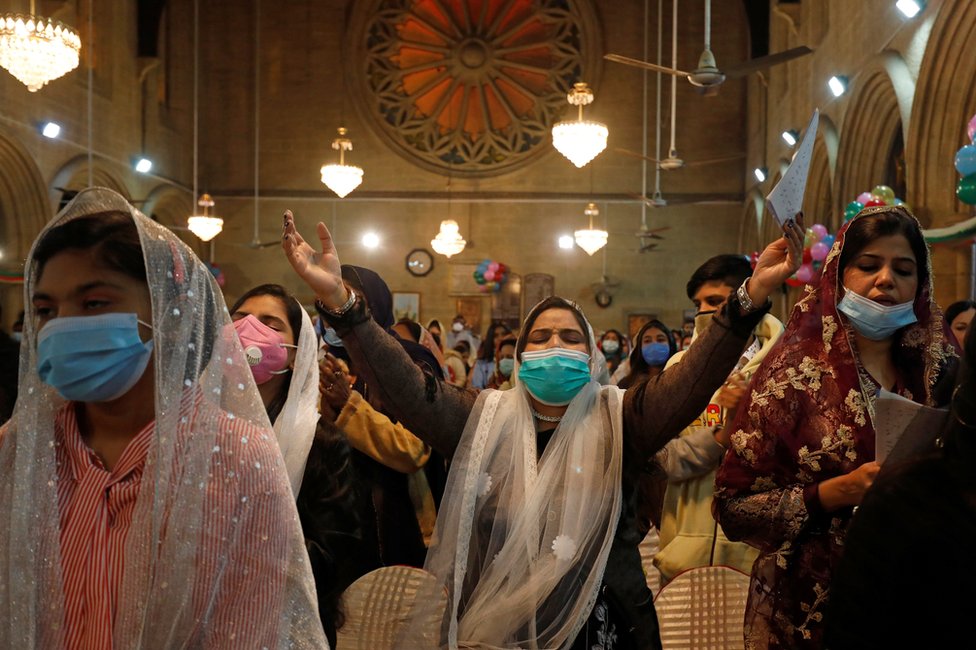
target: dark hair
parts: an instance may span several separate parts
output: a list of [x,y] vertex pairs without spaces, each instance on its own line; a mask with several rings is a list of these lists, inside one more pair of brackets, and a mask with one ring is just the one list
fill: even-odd
[[420,324],[407,318],[402,318],[395,324],[401,324],[405,326],[413,338],[414,342],[420,343],[422,335],[422,330]]
[[946,323],[950,325],[959,315],[971,309],[976,309],[976,301],[968,300],[961,300],[951,304],[945,311],[944,315]]
[[528,315],[523,324],[516,348],[516,357],[520,359],[525,348],[528,336],[538,316],[549,309],[562,309],[571,312],[582,330],[586,344],[587,351],[592,354],[594,352],[590,349],[589,334],[589,327],[579,307],[572,302],[557,296],[551,296],[536,305]]
[[511,333],[510,328],[503,323],[497,322],[492,322],[488,328],[485,337],[482,341],[478,351],[477,358],[481,360],[493,361],[494,357],[495,345],[494,340],[496,331],[500,329],[507,334]]
[[712,257],[703,264],[693,273],[686,286],[686,292],[689,299],[693,299],[694,296],[705,283],[717,281],[734,289],[741,285],[753,273],[750,261],[744,255],[723,254]]
[[439,320],[435,319],[431,319],[428,323],[426,327],[427,330],[430,331],[432,327],[436,327],[443,332],[443,328]]
[[928,261],[928,249],[916,219],[910,217],[908,212],[898,208],[892,208],[885,211],[870,214],[852,221],[848,227],[844,240],[844,246],[839,258],[838,276],[841,280],[848,264],[855,258],[872,242],[881,237],[901,235],[906,238],[915,257],[918,276],[918,287],[916,296],[929,282]]
[[607,335],[612,333],[616,335],[618,341],[623,343],[625,338],[622,333],[615,329],[612,328],[605,331],[601,337],[601,341],[605,340]]
[[509,345],[517,347],[518,343],[517,338],[509,334],[505,336],[501,339],[496,347],[496,354],[503,346]]
[[33,258],[35,266],[35,282],[39,280],[48,261],[56,255],[67,250],[90,251],[96,263],[111,270],[120,272],[145,283],[147,279],[144,257],[138,230],[131,215],[124,212],[110,211],[70,220],[49,230],[35,247]]
[[641,377],[649,374],[650,367],[643,357],[641,340],[648,329],[658,329],[666,336],[671,357],[675,354],[677,350],[675,339],[671,331],[665,324],[658,320],[652,320],[643,325],[635,338],[635,342],[629,358],[629,374],[617,384],[621,388],[628,388],[638,382]]
[[[249,290],[236,301],[229,311],[232,315],[250,298],[258,296],[270,296],[279,300],[285,309],[290,327],[294,335],[296,346],[300,334],[303,321],[302,316],[302,308],[297,299],[288,292],[283,286],[276,284],[263,284]],[[286,401],[293,374],[290,368],[279,392],[266,407],[269,419],[273,425]]]

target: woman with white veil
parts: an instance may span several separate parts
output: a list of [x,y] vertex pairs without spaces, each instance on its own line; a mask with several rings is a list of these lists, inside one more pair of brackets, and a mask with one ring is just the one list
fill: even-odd
[[316,227],[322,250],[313,249],[298,233],[291,212],[285,212],[283,248],[296,273],[315,291],[320,314],[337,331],[354,362],[374,369],[382,399],[406,426],[453,462],[426,567],[449,593],[441,638],[430,643],[459,647],[661,647],[653,606],[641,569],[635,516],[637,475],[654,453],[696,417],[736,363],[753,328],[765,312],[768,295],[796,270],[804,231],[795,222],[763,252],[754,275],[715,317],[715,322],[679,366],[626,392],[597,382],[600,366],[592,331],[578,306],[560,298],[549,298],[529,311],[516,346],[515,386],[512,390],[473,392],[448,385],[417,369],[386,333],[372,323],[363,301],[341,280],[339,259],[328,229],[321,223]]
[[20,399],[0,441],[0,648],[317,648],[328,647],[315,608],[315,592],[286,470],[263,405],[213,276],[192,251],[169,231],[142,215],[113,191],[98,188],[82,191],[38,236],[26,263],[25,302],[32,306],[21,348]]

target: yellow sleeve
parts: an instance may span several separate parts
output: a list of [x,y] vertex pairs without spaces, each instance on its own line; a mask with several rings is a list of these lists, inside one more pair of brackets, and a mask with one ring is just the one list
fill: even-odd
[[424,466],[429,458],[432,449],[400,424],[395,424],[386,416],[373,409],[365,399],[356,391],[352,391],[349,398],[336,420],[336,425],[344,431],[351,446],[391,469],[409,474],[416,472]]

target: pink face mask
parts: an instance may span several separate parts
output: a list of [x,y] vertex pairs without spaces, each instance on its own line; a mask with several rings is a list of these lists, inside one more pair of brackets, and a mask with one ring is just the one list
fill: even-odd
[[234,322],[234,326],[242,345],[249,366],[254,376],[255,382],[260,385],[268,381],[275,375],[283,374],[288,371],[287,367],[288,347],[297,348],[297,346],[284,343],[281,334],[263,323],[253,315],[249,315]]

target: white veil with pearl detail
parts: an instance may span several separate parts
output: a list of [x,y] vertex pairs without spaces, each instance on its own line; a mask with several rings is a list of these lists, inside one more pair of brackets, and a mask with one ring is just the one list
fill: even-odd
[[[516,385],[509,391],[483,390],[471,413],[455,455],[425,568],[437,576],[449,595],[441,642],[451,647],[563,647],[572,643],[594,607],[621,510],[623,390],[599,384],[600,365],[593,360],[598,353],[592,330],[588,325],[590,380],[572,400],[540,457],[537,452],[537,432],[525,385],[518,381],[518,360],[512,375]],[[552,306],[551,300],[535,306],[525,323]],[[578,306],[566,300],[564,307],[583,315]]]

